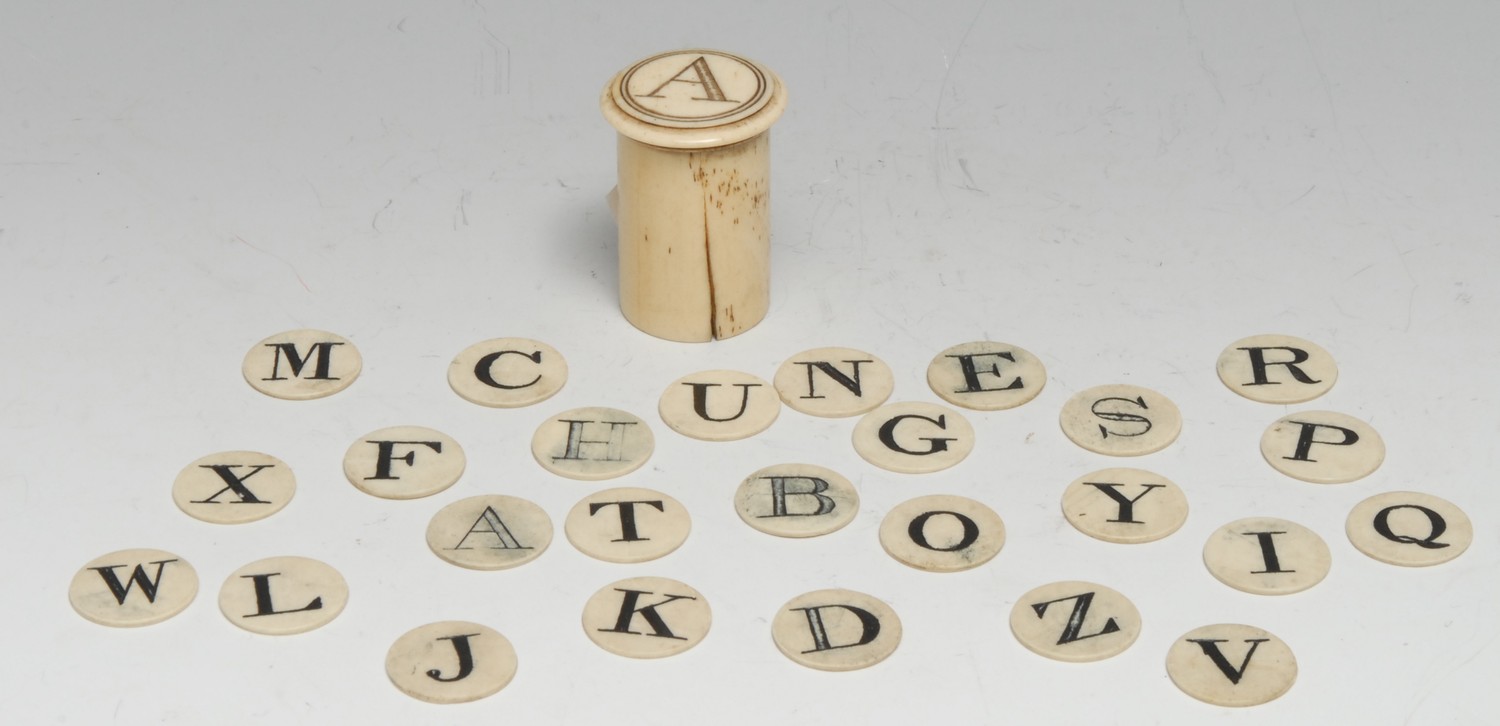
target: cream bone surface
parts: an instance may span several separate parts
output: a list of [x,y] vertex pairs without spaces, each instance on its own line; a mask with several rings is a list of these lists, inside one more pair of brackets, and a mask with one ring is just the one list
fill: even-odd
[[674,341],[701,342],[739,335],[763,319],[769,304],[770,207],[769,129],[786,107],[786,94],[778,76],[759,64],[728,53],[698,49],[668,52],[645,59],[617,74],[603,91],[601,106],[604,116],[618,132],[618,187],[609,195],[618,226],[621,311],[629,322],[649,334]]

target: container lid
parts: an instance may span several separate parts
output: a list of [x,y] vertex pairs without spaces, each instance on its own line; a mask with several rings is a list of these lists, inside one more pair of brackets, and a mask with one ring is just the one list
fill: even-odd
[[765,132],[781,116],[787,102],[784,89],[777,74],[757,63],[722,51],[696,49],[667,52],[641,60],[615,76],[606,87],[600,102],[605,118],[623,135],[646,144],[675,149],[702,149],[734,144]]

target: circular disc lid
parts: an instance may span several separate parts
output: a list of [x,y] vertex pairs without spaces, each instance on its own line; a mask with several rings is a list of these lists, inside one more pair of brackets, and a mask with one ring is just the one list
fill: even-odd
[[688,149],[708,148],[738,143],[768,130],[785,108],[785,94],[778,76],[762,65],[735,55],[715,50],[691,49],[660,54],[640,61],[616,75],[606,88],[600,103],[605,116],[620,133],[642,143],[671,148]]

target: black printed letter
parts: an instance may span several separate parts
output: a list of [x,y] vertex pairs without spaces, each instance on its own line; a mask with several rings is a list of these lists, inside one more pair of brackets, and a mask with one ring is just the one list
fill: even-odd
[[1074,600],[1075,604],[1057,644],[1060,645],[1119,631],[1119,626],[1114,618],[1108,618],[1099,632],[1085,635],[1081,633],[1094,593],[1090,592],[1040,603],[1031,604],[1032,608],[1039,618],[1043,617],[1048,606],[1055,603]]
[[[623,454],[624,437],[628,426],[634,425],[635,422],[598,421],[610,427],[607,440],[591,440],[583,438],[585,425],[597,422],[590,420],[558,420],[568,424],[569,430],[565,451],[562,456],[552,458],[556,461],[570,460],[620,461]],[[602,457],[584,455],[584,445],[601,445],[605,447]]]
[[[758,518],[797,516],[819,516],[832,512],[836,506],[835,500],[821,493],[828,489],[829,484],[826,480],[816,477],[797,476],[793,477],[774,477],[761,477],[771,482],[772,504],[772,513],[768,515],[757,515]],[[787,507],[788,496],[812,496],[819,502],[816,511],[808,513],[789,513]],[[807,482],[811,485],[809,491],[788,491],[787,484],[795,481]]]
[[256,617],[322,609],[323,605],[321,597],[315,597],[305,606],[289,610],[276,611],[270,590],[269,579],[282,573],[265,573],[267,574],[244,575],[240,578],[253,580],[257,605],[257,612],[240,616],[245,618]]
[[1113,401],[1117,401],[1138,406],[1142,409],[1149,409],[1143,397],[1132,399],[1117,397],[1107,397],[1095,401],[1090,410],[1097,418],[1125,423],[1141,424],[1145,427],[1134,431],[1113,431],[1107,428],[1102,423],[1098,425],[1102,437],[1107,438],[1111,435],[1125,437],[1131,437],[1143,435],[1151,430],[1152,424],[1149,419],[1141,415],[1109,410],[1100,411],[1100,404]]
[[268,503],[256,497],[254,493],[244,485],[244,482],[264,469],[273,468],[274,465],[249,465],[250,471],[241,478],[232,471],[242,465],[228,464],[216,464],[212,465],[200,465],[200,468],[212,469],[220,478],[226,486],[204,500],[192,500],[191,503],[218,503],[217,498],[226,492],[233,491],[240,501],[231,503],[248,504],[263,504]]
[[344,344],[340,342],[321,342],[313,344],[307,356],[301,356],[293,343],[266,344],[267,347],[272,347],[276,349],[271,376],[260,380],[266,381],[275,380],[288,380],[279,374],[279,368],[282,357],[285,357],[294,377],[299,377],[307,362],[316,355],[317,361],[313,375],[306,377],[310,380],[340,380],[330,375],[332,347]]
[[[1313,379],[1300,369],[1297,365],[1308,360],[1309,355],[1306,351],[1297,348],[1281,346],[1273,347],[1246,347],[1237,349],[1248,352],[1252,369],[1253,381],[1249,383],[1242,383],[1241,386],[1280,385],[1280,382],[1269,381],[1266,371],[1267,367],[1273,365],[1280,365],[1285,366],[1290,374],[1298,381],[1305,384],[1312,384],[1321,382]],[[1275,361],[1269,362],[1264,358],[1267,350],[1278,350],[1290,352],[1293,358],[1288,361]]]
[[517,540],[495,510],[491,507],[487,506],[465,535],[454,547],[450,548],[454,550],[473,549],[464,545],[468,538],[476,533],[492,535],[496,541],[489,549],[532,549],[532,547],[524,545]]
[[[1359,441],[1360,437],[1355,431],[1334,425],[1289,420],[1288,422],[1301,426],[1295,453],[1291,456],[1284,456],[1283,459],[1316,463],[1316,460],[1309,458],[1311,447],[1315,444],[1322,444],[1344,446],[1351,445]],[[1319,427],[1342,432],[1342,441],[1326,441],[1314,439]]]
[[[611,632],[646,635],[650,637],[659,637],[682,640],[688,640],[684,637],[675,636],[656,609],[677,600],[697,600],[693,597],[677,595],[667,595],[662,601],[646,606],[637,606],[641,595],[650,595],[655,593],[615,588],[624,595],[616,625],[612,628],[599,628],[599,632]],[[652,633],[641,633],[629,629],[637,612],[651,627]]]
[[[1377,533],[1390,540],[1401,543],[1414,544],[1426,549],[1441,549],[1449,546],[1449,544],[1435,541],[1446,531],[1447,525],[1446,520],[1434,510],[1418,505],[1393,505],[1383,509],[1374,517],[1373,526]],[[1430,522],[1429,534],[1424,538],[1395,534],[1390,527],[1389,517],[1392,512],[1401,509],[1414,509],[1424,514]]]
[[693,409],[704,420],[714,422],[723,422],[735,420],[741,417],[746,411],[748,404],[749,389],[753,387],[759,387],[760,384],[731,384],[742,389],[741,400],[738,411],[731,416],[720,418],[716,418],[710,415],[707,410],[707,388],[716,387],[721,384],[705,383],[683,383],[693,389]]
[[367,440],[367,443],[377,444],[378,452],[375,475],[365,478],[365,480],[396,480],[401,477],[392,475],[391,470],[393,461],[401,461],[410,466],[414,466],[415,451],[411,451],[401,456],[394,456],[394,445],[426,446],[437,453],[442,453],[442,443],[437,441],[381,441]]
[[[965,549],[974,543],[980,534],[977,524],[970,518],[957,512],[939,510],[926,512],[913,519],[908,525],[908,535],[915,543],[924,548],[936,551],[952,552]],[[961,525],[963,532],[963,536],[958,543],[949,547],[937,547],[930,544],[925,535],[925,527],[929,519],[938,515],[948,515],[954,517]]]
[[1164,484],[1142,484],[1143,490],[1135,498],[1127,498],[1116,489],[1124,484],[1116,483],[1083,482],[1086,485],[1094,487],[1114,500],[1118,506],[1117,518],[1105,521],[1120,523],[1143,523],[1133,518],[1133,505],[1156,488],[1165,488]]
[[454,647],[459,663],[459,670],[457,674],[451,677],[443,677],[440,670],[435,668],[425,671],[428,677],[441,682],[452,682],[464,679],[472,673],[474,664],[471,648],[468,639],[472,637],[479,637],[479,633],[440,637],[438,640],[449,640]]
[[1000,366],[999,362],[990,362],[986,368],[982,370],[977,367],[974,358],[992,356],[1012,362],[1016,362],[1012,352],[988,352],[981,353],[950,355],[945,356],[957,360],[965,382],[964,388],[953,391],[955,393],[968,393],[989,391],[1013,390],[1025,387],[1023,381],[1020,377],[1015,378],[1009,385],[992,388],[984,388],[979,378],[980,374],[1001,377]]
[[895,439],[895,427],[905,419],[916,419],[929,422],[935,425],[940,429],[946,430],[946,415],[940,415],[935,419],[915,414],[903,414],[894,417],[885,422],[879,429],[878,434],[879,439],[887,448],[900,453],[921,456],[928,455],[948,450],[948,443],[957,439],[950,437],[917,437],[921,440],[929,442],[929,448],[924,451],[910,450],[900,445]]
[[1269,531],[1265,532],[1245,532],[1239,533],[1245,536],[1256,536],[1266,569],[1261,571],[1252,571],[1252,574],[1271,574],[1287,572],[1295,572],[1295,570],[1282,569],[1274,542],[1274,535],[1287,533],[1284,531]]
[[501,383],[494,378],[492,367],[498,359],[507,354],[518,355],[531,360],[537,364],[541,364],[542,352],[526,353],[514,350],[504,350],[486,355],[478,360],[474,369],[474,374],[479,381],[491,387],[510,390],[524,388],[534,385],[542,378],[538,373],[533,379],[525,383],[512,385]]
[[591,502],[588,507],[590,516],[609,506],[618,506],[622,537],[611,542],[620,542],[645,541],[651,538],[639,536],[637,526],[635,514],[635,505],[641,504],[653,507],[664,513],[664,500],[642,500],[633,501]]
[[1245,639],[1250,646],[1238,669],[1231,666],[1218,647],[1218,643],[1228,642],[1221,639],[1189,639],[1189,642],[1196,643],[1218,668],[1232,683],[1237,685],[1243,677],[1248,667],[1249,662],[1260,643],[1269,641],[1262,638],[1260,639]]
[[[868,611],[855,606],[840,604],[793,608],[804,612],[814,644],[813,650],[802,651],[803,654],[835,649],[862,646],[873,641],[879,634],[881,627],[878,617]],[[848,611],[857,617],[861,625],[861,636],[857,641],[843,644],[834,644],[830,642],[824,623],[822,611],[831,608],[839,608]]]
[[867,360],[848,360],[842,361],[853,365],[852,375],[846,375],[833,366],[831,362],[822,361],[812,362],[795,362],[796,364],[806,366],[808,389],[807,395],[799,397],[805,399],[820,399],[826,396],[816,395],[814,371],[820,371],[837,383],[858,397],[862,397],[862,392],[860,378],[860,364],[869,363],[874,361]]
[[157,565],[155,580],[148,577],[142,565],[138,564],[134,567],[130,579],[122,585],[113,570],[126,565],[118,565],[89,568],[97,571],[119,604],[123,605],[133,585],[138,585],[149,602],[153,603],[161,581],[165,564],[179,561],[171,558],[171,560],[153,561],[148,564]]

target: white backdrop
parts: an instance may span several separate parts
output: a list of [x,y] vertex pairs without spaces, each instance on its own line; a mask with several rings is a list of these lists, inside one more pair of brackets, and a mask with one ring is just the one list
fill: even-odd
[[[9,0],[0,20],[0,258],[6,271],[0,387],[0,532],[8,557],[0,709],[6,723],[764,723],[976,721],[986,723],[1481,723],[1497,708],[1496,395],[1500,126],[1500,6],[1482,2],[1059,3],[591,2],[62,3]],[[603,197],[613,184],[615,136],[596,109],[602,84],[636,58],[687,45],[726,48],[779,71],[792,99],[773,135],[774,287],[769,318],[745,336],[701,346],[658,341],[631,328],[617,312],[613,228]],[[786,409],[768,432],[736,444],[689,441],[659,423],[656,398],[679,375],[722,366],[769,377],[788,355],[825,344],[865,348],[892,364],[898,400],[936,400],[923,381],[926,362],[945,346],[976,339],[1006,340],[1039,354],[1050,374],[1040,398],[1014,411],[970,414],[980,445],[959,467],[922,477],[885,473],[861,461],[848,443],[854,420],[817,420]],[[486,701],[440,708],[402,696],[383,675],[384,651],[407,629],[439,619],[475,619],[509,636],[521,657],[516,681]],[[1273,631],[1295,649],[1302,675],[1282,699],[1244,712],[1210,707],[1177,691],[1162,664],[1174,637],[1207,622],[1247,622]],[[878,595],[901,615],[906,637],[890,660],[864,671],[831,675],[792,664],[769,641],[769,618],[792,595],[835,585]],[[1016,596],[1064,578],[1104,582],[1132,598],[1145,619],[1141,639],[1122,655],[1093,665],[1050,662],[1020,647],[1005,624]],[[675,577],[705,593],[714,629],[693,651],[660,661],[628,661],[593,646],[578,623],[583,601],[602,585],[636,574]],[[282,553],[314,557],[340,568],[352,587],[348,610],[321,631],[277,639],[238,631],[216,611],[218,584],[241,564]],[[138,630],[105,629],[75,615],[65,597],[72,572],[97,555],[129,547],[162,547],[191,561],[203,581],[197,601],[176,619]],[[1277,598],[1243,594],[1214,581],[1199,561],[1204,538],[1223,523],[1253,513],[1285,517],[1318,531],[1334,552],[1330,577],[1308,592]],[[1004,517],[1010,539],[996,560],[971,572],[919,573],[887,557],[875,537],[883,513],[912,496],[947,492],[983,500]],[[1149,467],[1184,486],[1193,509],[1183,530],[1156,544],[1113,546],[1076,533],[1061,517],[1059,495],[1077,475],[1115,464]],[[437,560],[422,542],[427,519],[445,503],[489,491],[537,501],[560,527],[550,551],[516,571],[472,573]],[[1419,571],[1376,563],[1348,545],[1342,521],[1356,501],[1395,488],[1431,492],[1465,507],[1477,526],[1473,548],[1449,564]],[[614,485],[656,487],[688,506],[695,530],[681,550],[652,564],[610,565],[577,553],[559,531],[566,509],[585,494]],[[729,503],[739,479],[764,465],[800,459],[841,471],[859,486],[863,509],[849,528],[814,540],[779,540],[744,526]],[[543,472],[526,448],[538,422],[585,404],[630,409],[656,427],[657,453],[644,469],[611,483],[576,483]],[[1273,472],[1256,450],[1261,431],[1288,410],[1340,410],[1372,423],[1389,447],[1384,467],[1352,485],[1308,485]],[[344,449],[371,429],[408,423],[441,429],[466,447],[470,467],[456,487],[428,499],[389,502],[358,492],[339,471]],[[1061,436],[1057,411],[1073,391],[1113,381],[1149,386],[1173,398],[1186,417],[1179,442],[1145,459],[1121,461],[1085,452]],[[253,525],[213,526],[184,516],[169,498],[176,471],[202,454],[260,449],[291,464],[300,488],[288,509]],[[566,355],[573,376],[558,396],[531,409],[487,410],[456,397],[444,379],[449,360],[470,343],[497,336],[534,336]],[[1288,409],[1242,400],[1216,380],[1213,360],[1231,340],[1277,331],[1320,342],[1340,362],[1339,384],[1318,401]],[[261,337],[301,326],[338,331],[361,348],[366,371],[348,391],[311,403],[273,400],[247,387],[240,358]]]

